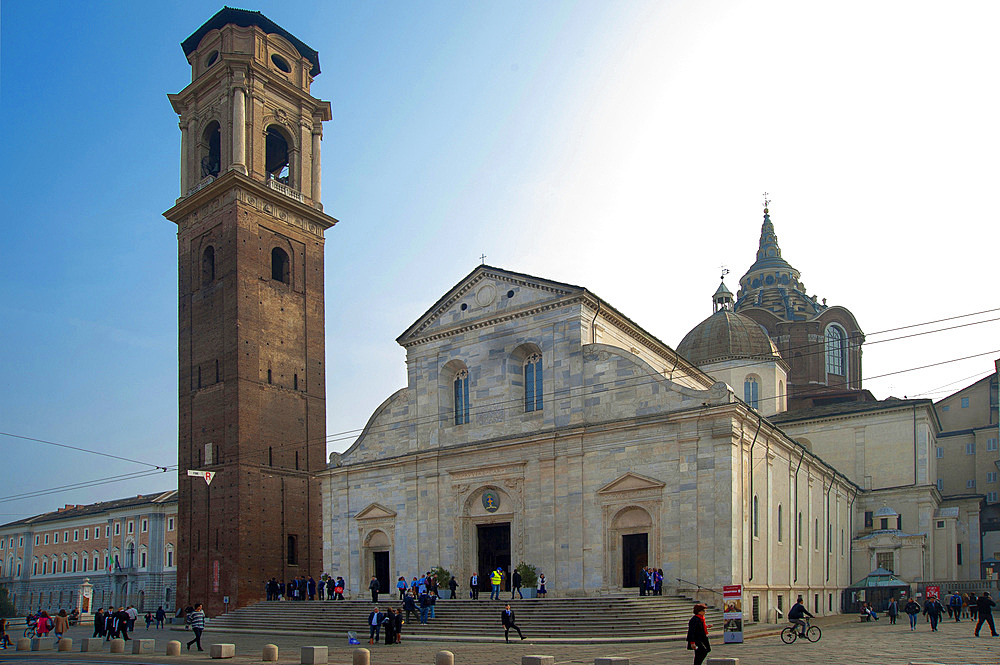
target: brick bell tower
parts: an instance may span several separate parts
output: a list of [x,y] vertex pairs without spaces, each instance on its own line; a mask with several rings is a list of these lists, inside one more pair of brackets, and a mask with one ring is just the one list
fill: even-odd
[[[178,226],[179,294],[179,484],[177,600],[179,606],[203,602],[209,615],[221,614],[226,596],[231,610],[264,599],[266,579],[320,574],[322,567],[320,482],[313,475],[325,467],[324,232],[337,222],[322,212],[320,192],[320,147],[323,121],[331,120],[331,104],[310,96],[310,83],[320,71],[318,53],[258,12],[224,8],[181,44],[192,71],[191,84],[169,99],[181,122],[181,196],[164,216]],[[216,472],[211,484],[186,474],[191,468]]]

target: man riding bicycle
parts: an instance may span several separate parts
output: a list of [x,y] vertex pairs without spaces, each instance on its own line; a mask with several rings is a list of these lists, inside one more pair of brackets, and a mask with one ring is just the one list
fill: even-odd
[[813,615],[807,610],[803,604],[803,597],[799,595],[795,604],[790,609],[788,613],[788,620],[794,625],[799,626],[799,633],[801,637],[805,637],[806,623],[803,619],[803,615],[813,619]]

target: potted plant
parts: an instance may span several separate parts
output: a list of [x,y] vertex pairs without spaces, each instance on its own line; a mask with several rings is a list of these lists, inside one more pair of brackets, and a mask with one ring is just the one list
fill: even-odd
[[522,590],[525,597],[530,598],[536,598],[538,576],[536,567],[523,561],[517,565],[515,569],[521,576]]
[[452,578],[451,572],[441,566],[437,566],[430,571],[437,581],[438,587],[438,594],[441,599],[451,599],[451,591],[449,584]]

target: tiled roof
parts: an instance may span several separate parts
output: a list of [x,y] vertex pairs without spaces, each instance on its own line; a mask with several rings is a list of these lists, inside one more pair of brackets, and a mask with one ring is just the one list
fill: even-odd
[[165,504],[177,502],[177,490],[172,490],[156,493],[143,495],[84,505],[67,506],[65,508],[4,524],[0,526],[2,528],[19,525],[30,525],[80,517],[151,504]]
[[890,397],[884,400],[864,402],[845,402],[825,405],[785,412],[769,417],[769,420],[776,424],[789,423],[835,416],[878,411],[901,408],[910,408],[917,406],[931,405],[932,401],[928,399],[917,399],[909,400]]

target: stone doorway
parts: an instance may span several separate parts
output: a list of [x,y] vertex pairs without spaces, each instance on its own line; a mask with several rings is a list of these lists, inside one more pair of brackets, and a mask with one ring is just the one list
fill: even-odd
[[377,551],[372,553],[373,559],[373,567],[374,573],[379,582],[380,588],[380,593],[389,593],[390,589],[390,581],[389,572],[390,568],[388,551]]
[[648,533],[622,535],[622,587],[627,588],[639,587],[640,581],[639,571],[648,565]]
[[479,587],[481,591],[491,592],[490,573],[500,567],[505,573],[504,590],[509,590],[509,584],[511,572],[511,526],[509,522],[490,524],[477,524],[478,568],[480,575]]

